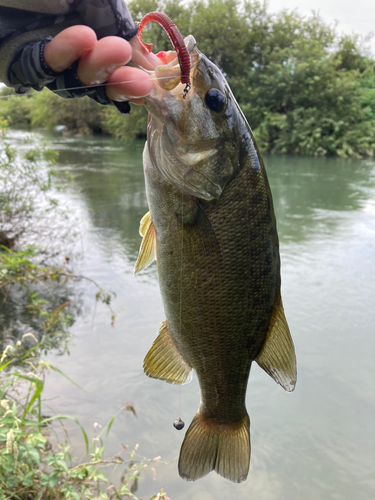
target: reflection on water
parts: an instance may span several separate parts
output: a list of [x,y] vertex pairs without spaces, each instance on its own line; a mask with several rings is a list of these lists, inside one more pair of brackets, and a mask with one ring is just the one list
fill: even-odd
[[[172,500],[225,500],[229,498],[267,500],[334,499],[367,500],[375,494],[375,427],[372,422],[375,408],[373,362],[375,355],[374,317],[375,273],[375,163],[371,161],[304,158],[287,156],[266,156],[265,160],[273,193],[279,231],[282,259],[283,300],[296,348],[299,378],[295,393],[287,394],[256,366],[252,368],[247,399],[251,424],[252,454],[250,475],[245,483],[236,486],[213,473],[195,483],[184,482],[178,476],[176,463],[157,470],[157,483],[147,476],[141,486],[143,499],[163,486]],[[73,259],[76,272],[92,277],[105,288],[116,292],[115,309],[125,308],[111,329],[107,310],[101,306],[94,307],[94,290],[80,284],[87,313],[77,320],[73,329],[76,338],[70,356],[52,361],[88,392],[84,393],[52,373],[47,383],[47,395],[60,397],[48,404],[57,412],[74,414],[87,429],[96,421],[104,425],[125,401],[133,401],[139,419],[128,413],[121,414],[114,424],[108,439],[108,453],[119,451],[121,442],[133,446],[138,442],[140,452],[150,457],[161,455],[167,462],[178,455],[184,432],[176,432],[171,425],[179,415],[189,423],[200,403],[197,380],[180,388],[149,379],[142,373],[142,362],[164,317],[154,266],[134,278],[132,271],[140,241],[138,233],[139,221],[147,210],[141,161],[142,143],[122,144],[112,139],[53,138],[54,147],[60,150],[59,166],[73,173],[76,192],[65,199],[80,218],[78,250],[83,257]],[[84,451],[80,433],[72,425],[71,434],[76,456]]]
[[366,202],[372,198],[375,188],[374,161],[361,161],[331,158],[318,158],[291,156],[281,156],[269,155],[264,158],[269,176],[273,194],[275,208],[278,218],[278,229],[281,242],[298,241],[310,238],[316,238],[318,233],[328,234],[337,227],[347,211],[356,211],[361,209]]

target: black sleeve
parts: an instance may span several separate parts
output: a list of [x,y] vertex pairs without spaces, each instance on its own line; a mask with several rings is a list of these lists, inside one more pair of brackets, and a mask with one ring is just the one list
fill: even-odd
[[[57,73],[49,69],[46,65],[43,58],[43,48],[53,37],[49,37],[36,42],[28,42],[20,48],[13,59],[8,71],[8,78],[10,83],[15,89],[17,93],[25,93],[31,88],[39,91],[45,86],[62,97],[69,98],[88,96],[101,104],[114,105],[123,113],[130,113],[130,105],[126,102],[114,102],[107,97],[104,86],[96,86],[84,87],[76,76],[78,61],[62,73]],[[137,34],[138,29],[131,16],[123,0],[108,0],[104,1],[90,0],[83,0],[74,4],[75,10],[69,13],[68,16],[79,17],[80,22],[93,28],[99,38],[106,36],[119,36],[129,40]],[[51,16],[45,16],[38,14],[37,18],[33,19],[33,27],[37,23],[45,25]],[[17,24],[17,31],[22,30],[21,26]]]
[[30,88],[39,91],[45,86],[55,93],[64,98],[77,98],[87,96],[93,99],[100,104],[116,106],[121,113],[130,113],[130,106],[127,101],[121,102],[111,101],[106,94],[104,86],[83,86],[77,77],[76,72],[79,60],[63,72],[57,73],[51,70],[45,63],[43,57],[43,52],[44,46],[53,38],[51,37],[37,42],[30,42],[23,47],[16,55],[11,65],[8,78],[17,93],[21,94],[27,92]]

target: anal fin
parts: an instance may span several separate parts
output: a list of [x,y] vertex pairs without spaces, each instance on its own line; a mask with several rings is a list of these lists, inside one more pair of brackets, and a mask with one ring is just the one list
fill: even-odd
[[192,378],[192,368],[186,362],[179,351],[168,330],[165,320],[159,330],[158,336],[146,356],[143,365],[144,371],[149,377],[163,380],[172,384],[184,384],[190,382]]
[[140,227],[139,231],[141,236],[143,237],[134,270],[134,274],[136,274],[143,269],[149,266],[156,258],[156,237],[155,230],[153,222],[149,211],[142,218],[140,223]]
[[287,391],[290,392],[294,390],[297,376],[296,360],[293,342],[285,316],[281,298],[281,296],[275,305],[270,322],[269,328],[266,339],[261,351],[255,359],[259,366],[265,370],[269,375]]

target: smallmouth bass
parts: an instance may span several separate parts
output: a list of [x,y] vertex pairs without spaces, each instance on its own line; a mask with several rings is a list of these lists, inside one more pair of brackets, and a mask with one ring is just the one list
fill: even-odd
[[185,480],[195,480],[213,471],[234,482],[242,482],[247,478],[250,461],[250,421],[244,404],[251,365],[254,360],[287,391],[293,391],[296,381],[296,362],[293,344],[284,314],[280,292],[280,263],[278,238],[271,194],[263,162],[248,124],[220,70],[197,49],[194,38],[190,35],[184,40],[191,59],[190,81],[191,89],[184,98],[178,59],[155,69],[153,91],[144,99],[149,115],[148,132],[143,158],[149,212],[141,220],[140,233],[143,238],[135,269],[137,273],[156,259],[161,292],[166,318],[153,345],[143,362],[146,375],[174,384],[187,383],[194,368],[199,381],[201,397],[199,409],[185,435],[179,458],[179,473]]

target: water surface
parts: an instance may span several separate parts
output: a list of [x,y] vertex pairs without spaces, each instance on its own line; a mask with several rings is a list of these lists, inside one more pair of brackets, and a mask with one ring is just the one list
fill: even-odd
[[[282,263],[282,292],[285,310],[295,344],[298,363],[298,383],[294,393],[288,394],[254,363],[252,368],[247,396],[247,406],[251,421],[252,456],[250,473],[246,483],[235,485],[213,473],[195,483],[188,483],[179,478],[176,460],[171,465],[158,467],[156,483],[149,473],[141,483],[139,494],[144,499],[164,486],[171,500],[226,500],[230,498],[265,500],[353,500],[367,500],[375,496],[375,374],[374,370],[375,348],[375,162],[371,160],[346,160],[266,155],[265,161],[273,194],[279,232]],[[84,282],[76,285],[83,298],[83,313],[73,325],[74,343],[67,357],[50,357],[51,361],[83,388],[84,393],[54,373],[47,380],[46,398],[56,398],[47,403],[53,412],[74,414],[88,431],[96,421],[104,426],[125,401],[134,402],[138,419],[125,411],[118,416],[106,441],[107,456],[119,452],[122,443],[132,446],[139,442],[139,452],[151,458],[159,455],[167,462],[177,456],[185,431],[175,431],[171,424],[179,415],[189,424],[199,405],[198,380],[180,388],[147,378],[142,371],[143,358],[152,344],[164,315],[158,285],[155,265],[134,277],[133,270],[140,242],[139,221],[147,210],[141,159],[143,142],[125,144],[106,138],[72,138],[52,137],[53,146],[60,151],[59,167],[73,173],[75,193],[66,195],[66,203],[77,213],[79,235],[73,265],[76,272],[93,278],[105,288],[116,292],[113,309],[124,308],[111,328],[108,310],[94,301],[95,289]],[[68,424],[74,454],[78,457],[85,450],[78,428]],[[13,141],[21,140],[21,135],[13,134]]]

